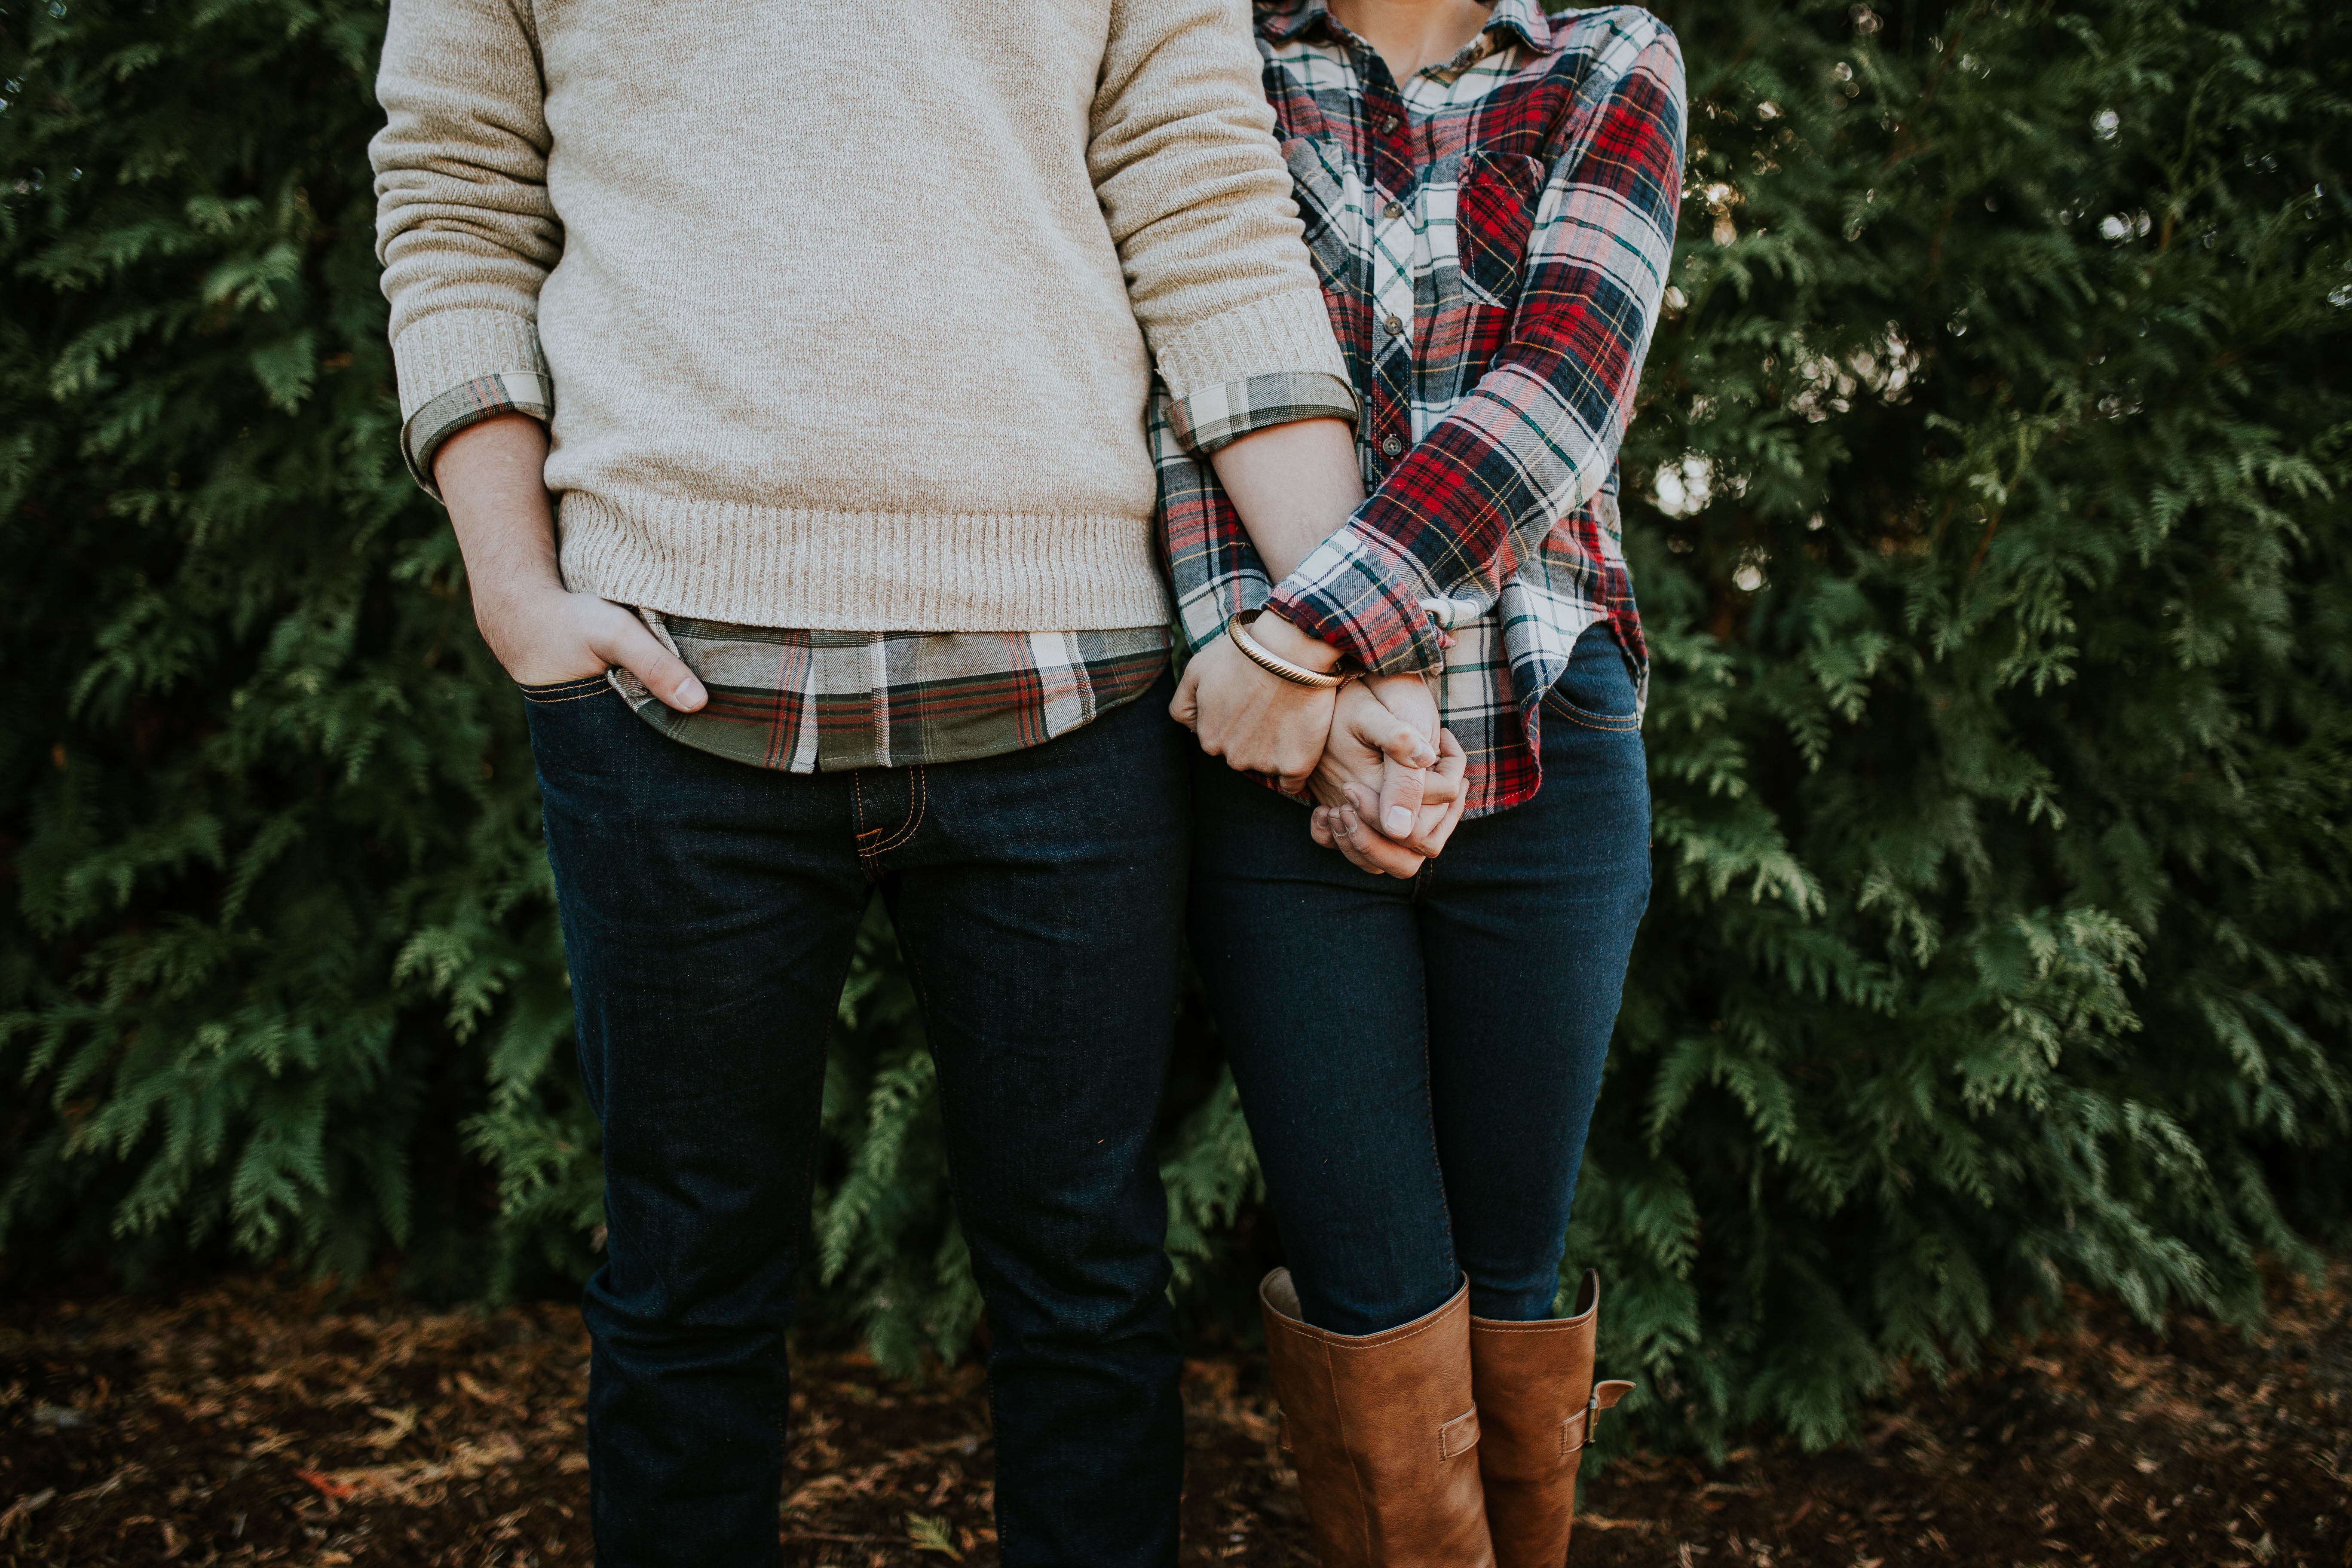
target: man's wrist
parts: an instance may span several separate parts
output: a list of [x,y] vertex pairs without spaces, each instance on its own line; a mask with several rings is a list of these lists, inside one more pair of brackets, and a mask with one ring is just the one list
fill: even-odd
[[520,579],[499,580],[477,579],[471,584],[477,625],[504,630],[529,624],[551,601],[568,595],[562,582],[551,574],[542,578],[535,574]]
[[1342,662],[1344,656],[1340,650],[1303,632],[1272,610],[1260,613],[1249,625],[1250,637],[1270,654],[1322,673],[1330,673]]

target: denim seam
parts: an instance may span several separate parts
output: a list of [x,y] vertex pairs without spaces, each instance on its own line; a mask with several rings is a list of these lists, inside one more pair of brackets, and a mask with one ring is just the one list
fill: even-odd
[[525,701],[537,705],[551,706],[593,699],[613,691],[609,684],[604,684],[602,690],[594,689],[583,690],[570,695],[554,697],[534,695],[529,691],[523,691]]
[[[910,990],[914,995],[919,1017],[927,1018],[932,1016],[924,967],[915,949],[902,943],[900,951]],[[999,1386],[992,1364],[984,1357],[982,1369],[986,1400],[992,1432],[1004,1429]],[[923,1047],[935,1062],[934,1093],[943,1097],[946,1093],[944,1075],[938,1073],[940,1052],[935,1040],[927,1037]],[[952,1158],[949,1159],[946,1175],[950,1207],[956,1203],[956,1180]],[[998,1543],[1001,1557],[1008,1544],[1003,1538],[1001,1519]],[[888,910],[895,923],[898,912],[895,909]]]
[[880,856],[906,844],[919,828],[926,814],[928,798],[927,772],[924,766],[918,764],[912,770],[912,798],[908,818],[894,837],[860,853],[870,858]]
[[1437,1114],[1434,1103],[1434,1079],[1431,1055],[1433,1034],[1428,1020],[1428,987],[1424,970],[1422,987],[1423,1012],[1423,1075],[1430,1136],[1430,1158],[1436,1173],[1440,1197],[1441,1230],[1447,1248],[1453,1258],[1454,1273],[1466,1283],[1466,1272],[1462,1269],[1459,1251],[1453,1236],[1451,1201],[1437,1131]]
[[[931,786],[924,776],[924,769],[919,764],[910,771],[912,781],[908,787],[908,815],[894,831],[885,827],[870,827],[857,836],[865,840],[885,832],[890,836],[877,844],[858,844],[858,858],[872,863],[913,838],[931,801]],[[858,805],[863,810],[863,797],[858,797]]]
[[557,693],[583,691],[598,686],[609,685],[609,675],[601,674],[551,683],[534,684],[516,683],[516,689],[527,698],[553,695]]
[[863,827],[864,813],[862,784],[862,770],[852,772],[850,776],[853,786],[855,828],[853,837],[858,844],[857,852],[862,858],[866,853],[862,840],[886,832],[882,827],[868,829]]
[[1640,719],[1638,714],[1621,717],[1591,715],[1569,703],[1546,697],[1543,706],[1571,722],[1585,728],[1610,732],[1625,732],[1639,731]]

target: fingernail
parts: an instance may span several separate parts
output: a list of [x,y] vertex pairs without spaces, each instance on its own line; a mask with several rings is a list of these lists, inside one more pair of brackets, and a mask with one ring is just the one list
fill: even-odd
[[677,695],[679,705],[688,710],[698,709],[707,703],[707,692],[699,681],[691,678],[677,688]]
[[1402,837],[1410,832],[1413,822],[1412,813],[1401,806],[1391,806],[1387,812],[1384,819],[1388,833],[1392,837]]

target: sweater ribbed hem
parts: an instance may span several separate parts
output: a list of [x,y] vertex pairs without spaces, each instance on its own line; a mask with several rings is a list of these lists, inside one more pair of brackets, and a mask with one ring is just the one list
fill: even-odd
[[1348,384],[1350,374],[1337,343],[1320,289],[1312,285],[1230,310],[1158,338],[1155,344],[1158,368],[1172,396],[1182,400],[1213,384],[1286,373],[1322,373]]
[[560,565],[566,586],[634,606],[751,626],[853,631],[1070,631],[1114,629],[1165,623],[1170,612],[1148,517],[984,513],[882,513],[707,501],[656,494],[572,491],[562,498]]
[[409,321],[393,341],[404,422],[431,400],[467,383],[506,373],[518,372],[546,376],[535,321],[510,310],[476,308],[436,310]]

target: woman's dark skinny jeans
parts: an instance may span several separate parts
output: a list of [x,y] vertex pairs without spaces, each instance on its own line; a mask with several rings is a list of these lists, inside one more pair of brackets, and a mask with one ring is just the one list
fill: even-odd
[[608,1248],[583,1304],[592,1341],[587,1431],[596,1556],[601,1568],[752,1568],[777,1563],[788,1391],[784,1334],[809,1222],[826,1043],[861,915],[877,893],[887,902],[929,1031],[958,1216],[987,1314],[1000,1558],[1010,1568],[1175,1568],[1181,1458],[1179,1351],[1166,1293],[1165,1203],[1152,1140],[1173,1037],[1187,850],[1186,734],[1167,718],[1170,680],[1065,737],[1006,756],[934,766],[796,775],[710,756],[655,731],[599,679],[526,693],[577,1016],[583,1084],[603,1126]]
[[1445,1302],[1467,1275],[1473,1314],[1525,1321],[1551,1316],[1574,1188],[1637,923],[1650,892],[1648,795],[1633,679],[1612,632],[1599,625],[1584,635],[1542,709],[1542,788],[1522,805],[1460,824],[1444,852],[1409,881],[1370,876],[1310,840],[1307,811],[1210,758],[1196,758],[1192,942],[1231,1059],[1306,1321],[1328,1331],[1361,1336],[1412,1321]]

